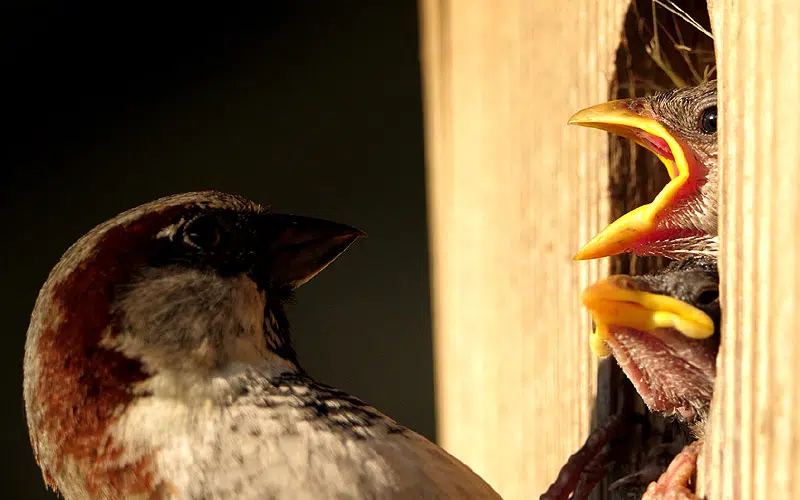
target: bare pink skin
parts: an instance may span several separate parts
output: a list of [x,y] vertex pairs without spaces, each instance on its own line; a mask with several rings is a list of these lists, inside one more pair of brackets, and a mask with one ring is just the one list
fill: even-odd
[[642,497],[642,500],[701,500],[691,489],[696,472],[697,461],[702,445],[702,441],[696,441],[679,453],[658,480],[650,484]]
[[[669,416],[675,416],[687,424],[699,440],[688,446],[674,458],[668,468],[656,482],[651,483],[642,499],[657,500],[697,499],[691,489],[691,483],[696,471],[697,456],[702,447],[702,440],[707,413],[713,393],[718,345],[718,336],[703,340],[691,339],[673,329],[659,329],[648,333],[629,328],[611,326],[609,330],[610,338],[607,342],[615,358],[650,410]],[[688,302],[699,300],[700,294],[692,295],[692,285],[678,287],[671,285],[675,296],[679,292],[686,294],[678,297]],[[707,276],[686,276],[685,281],[696,284],[697,290],[707,290]],[[625,286],[647,290],[648,286],[643,286],[632,278],[626,278]],[[658,292],[661,283],[651,279]],[[714,309],[718,312],[718,300]]]
[[690,424],[702,419],[707,406],[711,399],[716,368],[715,363],[717,344],[715,339],[704,341],[687,338],[677,331],[666,329],[646,333],[627,328],[615,328],[610,330],[611,336],[608,343],[615,358],[651,411],[659,412],[667,416],[677,415]]
[[[693,434],[700,439],[678,454],[665,472],[649,488],[649,499],[692,499],[691,480],[694,474],[697,454],[700,448],[708,409],[713,393],[718,345],[718,335],[705,340],[690,339],[674,329],[659,329],[652,331],[643,331],[623,326],[608,325],[609,337],[606,341],[615,359],[651,411],[674,417],[688,425]],[[616,287],[670,296],[702,310],[708,314],[718,329],[719,321],[718,279],[715,260],[698,259],[674,263],[665,270],[651,275],[635,276],[620,275],[609,278]],[[594,474],[594,470],[589,470],[586,464],[593,464],[593,469],[597,469],[597,460],[603,456],[605,446],[615,437],[609,435],[609,429],[623,436],[625,432],[625,426],[600,426],[602,442],[598,441],[593,433],[582,448],[570,460],[544,498],[548,499],[587,498],[591,490],[579,493],[577,487],[587,473]],[[657,477],[663,469],[652,462],[645,469],[616,481],[612,488],[635,484],[642,485]]]
[[[706,409],[713,393],[715,370],[716,343],[712,341],[700,341],[687,338],[675,331],[663,330],[656,335],[628,329],[612,330],[612,338],[608,343],[621,367],[651,411],[657,411],[667,415],[675,415],[690,424],[695,431],[701,433],[706,417]],[[691,489],[696,470],[697,457],[703,441],[696,441],[679,453],[656,482],[651,483],[643,496],[642,500],[699,500]]]
[[[641,332],[627,328],[611,328],[610,332],[612,336],[608,343],[615,358],[651,411],[675,416],[690,425],[695,432],[701,434],[713,390],[717,346],[715,339],[700,341],[688,338],[676,331],[666,329],[655,332]],[[543,500],[575,500],[587,497],[602,478],[609,463],[605,447],[614,439],[625,434],[627,421],[620,416],[614,416],[592,433],[582,448],[572,456],[548,491],[539,498]],[[691,484],[696,471],[696,460],[703,441],[696,441],[679,453],[658,480],[650,484],[643,500],[697,500],[691,489]],[[659,469],[640,471],[639,480],[657,475]]]

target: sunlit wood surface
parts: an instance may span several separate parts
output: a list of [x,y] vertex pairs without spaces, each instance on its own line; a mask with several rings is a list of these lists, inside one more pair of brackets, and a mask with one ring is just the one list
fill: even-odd
[[627,1],[591,0],[556,2],[522,0],[482,1],[426,0],[421,3],[421,52],[424,83],[435,341],[437,405],[440,443],[488,480],[505,499],[539,498],[568,456],[580,447],[589,432],[596,391],[596,362],[588,351],[589,317],[579,305],[579,292],[606,271],[608,261],[573,263],[572,255],[608,222],[608,139],[604,134],[566,126],[566,120],[574,111],[607,99]]
[[789,0],[750,2],[716,0],[712,10],[717,49],[721,108],[721,166],[724,197],[721,202],[722,292],[724,312],[723,345],[718,363],[719,371],[701,482],[709,499],[800,498],[800,385],[797,381],[800,364],[800,184],[800,70],[800,2]]

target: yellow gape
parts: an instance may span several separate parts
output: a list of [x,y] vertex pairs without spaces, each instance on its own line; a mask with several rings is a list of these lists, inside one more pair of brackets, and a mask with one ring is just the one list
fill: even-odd
[[680,300],[668,296],[630,289],[620,285],[619,277],[613,276],[587,287],[581,294],[581,301],[591,314],[596,326],[590,337],[590,347],[598,357],[606,357],[611,353],[606,342],[609,338],[609,326],[625,327],[646,332],[662,328],[671,328],[690,338],[703,339],[711,337],[715,330],[713,320],[703,311]]
[[[591,107],[578,112],[569,119],[568,123],[604,130],[631,139],[654,153],[667,168],[671,181],[664,187],[650,204],[643,205],[627,213],[613,222],[593,238],[574,256],[574,260],[588,260],[618,254],[628,250],[639,237],[655,230],[659,220],[659,214],[670,205],[681,188],[689,178],[689,166],[683,149],[677,140],[656,120],[633,111],[630,100],[616,100]],[[647,140],[648,136],[663,140],[669,148],[674,161],[665,157]]]

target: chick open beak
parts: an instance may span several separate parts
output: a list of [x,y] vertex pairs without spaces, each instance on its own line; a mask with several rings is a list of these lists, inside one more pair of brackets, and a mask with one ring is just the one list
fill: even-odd
[[608,102],[591,107],[578,112],[569,119],[568,124],[572,124],[601,129],[633,140],[655,154],[667,168],[671,180],[661,191],[650,204],[646,204],[627,213],[609,225],[584,246],[574,257],[575,260],[593,259],[617,254],[630,250],[636,242],[644,239],[655,230],[661,215],[669,207],[688,180],[690,174],[688,162],[683,148],[679,142],[661,123],[654,119],[642,99],[626,99]]
[[590,338],[591,349],[598,357],[606,357],[611,353],[606,343],[610,336],[610,328],[617,327],[631,328],[643,332],[652,332],[657,329],[664,328],[673,329],[692,339],[706,339],[714,334],[715,328],[713,320],[703,311],[682,301],[668,296],[632,289],[629,284],[629,277],[620,275],[607,278],[588,287],[581,293],[581,301],[591,314],[595,323],[595,328]]

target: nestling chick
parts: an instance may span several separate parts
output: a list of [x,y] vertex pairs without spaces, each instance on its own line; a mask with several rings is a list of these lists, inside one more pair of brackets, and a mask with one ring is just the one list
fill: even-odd
[[580,298],[593,317],[596,327],[591,339],[594,352],[601,356],[612,354],[630,380],[650,410],[677,417],[691,426],[701,430],[712,397],[715,374],[715,362],[719,344],[718,328],[720,319],[719,282],[715,260],[693,259],[674,263],[666,269],[654,274],[639,276],[615,275],[588,287]]
[[[582,301],[594,318],[596,329],[592,334],[591,345],[594,352],[601,356],[613,355],[650,410],[674,417],[687,424],[695,437],[702,439],[714,385],[716,355],[718,350],[720,311],[716,262],[710,259],[692,259],[674,263],[666,269],[655,274],[639,276],[615,275],[588,287],[582,294]],[[553,500],[585,498],[603,477],[603,448],[614,438],[624,432],[624,423],[616,416],[595,432],[563,468],[557,480],[541,499]],[[694,472],[701,440],[682,451],[658,481],[651,484],[644,498],[651,500],[671,498],[695,498],[688,486]]]
[[668,169],[671,180],[651,203],[634,209],[613,222],[581,249],[575,257],[578,261],[629,252],[639,255],[660,255],[675,258],[706,256],[716,257],[718,250],[718,232],[717,225],[719,174],[717,166],[717,81],[709,81],[698,86],[678,89],[647,97],[619,100],[597,105],[579,112],[570,118],[568,123],[597,128],[632,139],[658,156]]
[[314,381],[300,366],[292,345],[284,304],[291,292],[327,266],[363,233],[351,227],[322,220],[271,213],[244,198],[217,192],[197,192],[168,197],[134,208],[94,228],[66,251],[40,292],[28,330],[24,364],[24,396],[31,443],[47,484],[68,499],[215,499],[494,498],[500,498],[481,478],[445,451],[352,396]]

